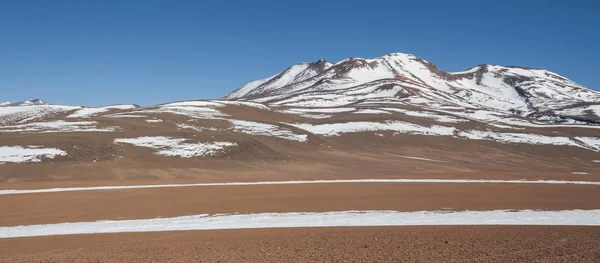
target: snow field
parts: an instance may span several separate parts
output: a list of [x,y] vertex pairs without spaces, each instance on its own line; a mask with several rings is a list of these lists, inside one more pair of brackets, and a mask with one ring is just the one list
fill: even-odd
[[80,222],[4,227],[0,227],[0,238],[5,238],[81,234],[174,231],[197,230],[248,229],[277,228],[320,227],[394,226],[461,225],[558,225],[581,226],[600,226],[600,210],[573,210],[551,211],[527,210],[514,211],[510,210],[492,210],[490,211],[425,211],[411,212],[389,211],[353,211],[319,212],[266,213],[250,214],[225,214],[211,215],[205,214],[167,218],[110,221]]
[[57,156],[63,156],[67,154],[66,152],[59,149],[51,148],[44,148],[37,146],[0,146],[0,163],[18,163],[37,162],[41,162],[42,157],[49,158],[53,158]]
[[291,131],[287,129],[280,128],[279,126],[249,121],[238,120],[228,119],[232,126],[232,130],[252,135],[272,136],[288,140],[296,141],[301,142],[307,142],[308,136],[304,134],[296,134]]
[[600,182],[591,181],[537,180],[533,181],[523,180],[486,180],[482,179],[478,180],[472,179],[343,179],[339,180],[324,180],[302,181],[273,181],[251,182],[237,182],[215,183],[181,184],[147,185],[111,186],[80,187],[62,188],[32,189],[28,189],[18,190],[14,189],[0,190],[0,195],[21,194],[47,193],[60,192],[85,191],[113,190],[136,189],[166,188],[177,187],[187,187],[242,186],[265,185],[279,185],[302,184],[324,184],[347,183],[460,183],[467,183],[484,184],[488,183],[501,184],[541,184],[564,185],[600,185]]
[[87,108],[83,108],[67,116],[67,118],[89,118],[93,116],[97,115],[101,113],[107,112],[111,110],[128,110],[138,108],[134,105],[111,105],[113,106],[97,107]]
[[24,124],[5,126],[0,126],[0,133],[5,132],[39,133],[69,132],[113,132],[117,130],[117,127],[97,127],[98,122],[92,121],[82,121],[70,122],[59,120],[55,121],[43,122],[36,122]]
[[189,139],[179,138],[175,138],[160,136],[153,137],[123,138],[114,140],[115,143],[120,143],[131,144],[140,147],[145,147],[159,150],[155,153],[158,155],[187,158],[207,156],[213,156],[222,151],[225,147],[236,146],[236,143],[226,142],[189,143],[185,143]]

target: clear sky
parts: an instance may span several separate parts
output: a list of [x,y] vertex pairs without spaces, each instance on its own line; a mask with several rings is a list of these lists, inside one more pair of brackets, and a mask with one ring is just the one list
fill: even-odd
[[0,101],[16,101],[38,97],[51,103],[95,106],[119,103],[133,103],[149,105],[178,100],[218,98],[250,81],[275,74],[296,63],[324,59],[334,62],[350,57],[372,58],[393,52],[411,53],[434,63],[442,70],[459,71],[480,64],[518,65],[552,70],[590,88],[600,89],[600,6],[597,0],[581,1],[524,0],[428,1],[353,1],[306,0],[302,1],[150,1],[91,1],[46,1],[21,0],[17,1],[0,1]]

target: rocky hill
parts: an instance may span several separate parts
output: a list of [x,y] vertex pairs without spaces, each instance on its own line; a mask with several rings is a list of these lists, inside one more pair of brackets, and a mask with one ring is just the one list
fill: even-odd
[[499,172],[525,172],[557,173],[569,176],[600,173],[600,93],[577,84],[567,78],[545,70],[482,64],[462,72],[443,72],[427,61],[411,55],[394,53],[373,59],[350,58],[334,64],[323,60],[295,65],[272,77],[252,82],[218,100],[175,102],[148,107],[133,105],[115,105],[96,108],[45,104],[38,99],[29,103],[7,104],[0,108],[0,179],[6,181],[27,180],[145,178],[150,177],[168,178],[227,175],[242,172],[251,176],[292,173],[296,175],[410,174]]

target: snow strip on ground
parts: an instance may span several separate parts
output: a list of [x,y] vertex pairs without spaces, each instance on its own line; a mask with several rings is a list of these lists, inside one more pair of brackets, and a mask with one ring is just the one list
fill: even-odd
[[600,151],[600,138],[592,137],[577,137],[575,138],[583,143],[579,143],[567,137],[559,136],[549,136],[527,133],[507,133],[487,131],[472,130],[466,131],[460,131],[453,127],[434,125],[428,127],[406,122],[398,121],[374,122],[366,122],[361,121],[357,122],[338,123],[322,124],[296,123],[285,123],[291,126],[308,131],[314,134],[326,136],[338,136],[344,133],[349,133],[386,130],[395,132],[394,135],[399,134],[405,134],[435,136],[449,136],[475,140],[488,140],[503,143],[518,143],[536,145],[555,145],[579,147],[590,150]]
[[184,106],[205,107],[224,107],[224,106],[221,102],[217,101],[182,101],[180,102],[175,102],[166,104],[158,105],[161,107]]
[[62,188],[32,189],[16,190],[17,189],[0,190],[0,195],[19,194],[47,193],[58,192],[84,191],[107,190],[141,189],[154,188],[185,187],[202,187],[225,186],[242,186],[265,185],[279,185],[302,184],[323,184],[346,183],[495,183],[518,184],[547,184],[600,185],[600,182],[590,181],[575,181],[553,180],[536,180],[532,181],[524,180],[502,180],[448,179],[347,179],[343,180],[339,180],[285,181],[270,181],[248,182],[235,182],[213,183],[181,184],[147,185],[111,186],[80,187]]
[[153,137],[143,137],[123,139],[115,139],[114,143],[123,143],[132,144],[136,146],[158,149],[156,153],[158,155],[182,157],[183,158],[189,158],[203,156],[213,156],[222,151],[225,147],[238,145],[236,143],[226,142],[189,143],[185,143],[189,139],[181,138],[175,138],[159,136]]
[[127,114],[115,113],[117,114],[111,114],[105,115],[102,117],[117,118],[147,118],[148,116],[139,115],[135,115]]
[[464,119],[456,118],[452,116],[435,114],[433,112],[421,111],[413,111],[397,108],[383,108],[383,110],[385,110],[393,112],[399,112],[409,116],[420,117],[427,118],[435,120],[439,122],[450,123],[454,123],[467,122],[470,120]]
[[254,102],[240,101],[227,101],[219,100],[217,101],[213,101],[215,102],[227,105],[231,105],[242,106],[258,108],[264,110],[269,110],[271,109],[267,106],[266,105]]
[[392,113],[383,110],[371,109],[360,109],[352,113],[355,114],[390,114]]
[[525,133],[503,133],[487,131],[472,130],[468,131],[460,131],[459,136],[467,138],[473,140],[491,140],[502,143],[520,143],[536,145],[558,145],[582,147],[574,141],[567,137],[557,136],[546,136],[537,134]]
[[134,105],[114,105],[110,106],[103,107],[87,108],[83,108],[67,116],[67,118],[88,118],[98,114],[106,112],[112,110],[127,110],[134,109],[138,108]]
[[322,114],[308,114],[304,113],[306,114],[298,114],[299,116],[312,119],[327,119],[332,117],[332,115]]
[[173,114],[182,115],[192,118],[205,119],[220,119],[229,116],[228,114],[224,114],[217,109],[225,106],[219,103],[204,101],[189,101],[187,102],[180,102],[161,105],[154,109],[145,109],[136,112],[141,113],[169,113]]
[[289,110],[282,110],[284,111],[279,111],[279,112],[287,114],[292,114],[307,118],[316,119],[324,119],[332,117],[332,115],[324,114],[306,113],[301,111]]
[[256,214],[228,214],[210,215],[206,214],[168,218],[65,223],[6,227],[0,227],[0,238],[7,238],[80,234],[175,231],[200,230],[245,229],[315,227],[347,227],[370,226],[405,226],[450,225],[558,225],[581,226],[600,226],[600,210],[573,210],[551,211],[525,210],[518,211],[504,210],[493,210],[491,211],[462,211],[458,212],[440,211],[401,212],[395,211],[357,211],[323,212],[260,213]]
[[597,150],[600,150],[600,138],[596,137],[574,137],[578,140],[581,141],[586,144],[592,147]]
[[239,120],[228,120],[231,124],[234,131],[240,132],[253,135],[271,136],[278,137],[283,139],[296,141],[303,142],[307,142],[307,135],[303,134],[296,134],[291,131],[287,129],[280,128],[279,126],[268,124],[256,122]]
[[51,116],[56,116],[63,113],[75,110],[81,109],[81,107],[77,106],[44,105],[36,105],[32,106],[16,106],[0,107],[0,124],[5,123],[17,123],[15,122],[23,123],[29,121],[41,119]]
[[337,136],[343,133],[389,130],[405,134],[415,134],[437,136],[452,136],[456,129],[452,127],[439,126],[435,125],[427,127],[405,122],[397,121],[389,121],[387,122],[351,122],[343,123],[321,124],[316,125],[305,123],[285,123],[287,124],[310,132],[314,134],[329,136]]
[[185,130],[204,131],[219,131],[219,129],[212,127],[202,127],[191,125],[178,123],[176,125],[179,130]]
[[335,113],[352,112],[356,110],[356,108],[290,108],[286,111],[294,112],[313,113]]
[[42,122],[38,122],[16,125],[8,126],[4,126],[0,127],[0,132],[14,132],[37,133],[47,133],[70,132],[113,132],[119,129],[116,127],[103,127],[101,128],[96,126],[98,123],[94,121],[89,121],[69,122],[60,120],[58,121]]
[[385,155],[397,157],[402,158],[418,160],[428,161],[432,162],[447,163],[446,161],[443,161],[431,159],[418,157],[407,156],[392,154],[386,153],[382,153]]
[[30,146],[26,147],[18,146],[0,146],[0,163],[8,162],[9,163],[40,162],[42,157],[51,158],[58,156],[63,156],[67,154],[66,152],[58,149],[52,148],[41,148],[37,146]]

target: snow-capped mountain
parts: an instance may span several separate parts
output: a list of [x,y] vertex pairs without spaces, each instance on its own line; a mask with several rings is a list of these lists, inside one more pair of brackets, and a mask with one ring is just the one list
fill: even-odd
[[[162,160],[171,167],[174,157],[192,159],[190,163],[203,167],[209,159],[275,163],[294,159],[299,164],[313,164],[319,160],[325,165],[333,163],[335,168],[351,163],[377,159],[386,160],[375,164],[369,161],[366,166],[392,165],[386,171],[411,170],[422,172],[423,164],[415,165],[397,161],[393,158],[411,156],[439,161],[442,166],[430,167],[429,171],[505,170],[537,171],[552,170],[592,173],[600,171],[596,164],[600,150],[600,93],[577,84],[562,76],[545,70],[491,65],[480,65],[461,72],[443,72],[429,62],[412,55],[394,53],[373,59],[350,58],[334,64],[323,60],[295,65],[274,76],[252,82],[225,96],[224,100],[205,100],[180,101],[145,107],[132,104],[95,107],[52,105],[36,99],[0,106],[0,133],[6,147],[28,153],[42,147],[64,151],[62,155],[44,158],[34,155],[21,156],[19,162],[83,162],[117,162],[122,159],[138,161],[144,166]],[[341,156],[355,156],[339,163]],[[15,160],[12,151],[5,159]],[[13,148],[16,143],[22,144],[23,148]],[[166,157],[157,159],[155,155]]]
[[27,100],[13,103],[9,102],[4,102],[0,103],[0,106],[22,106],[41,105],[48,105],[48,103],[42,100],[38,99],[33,99],[31,100]]
[[323,73],[330,68],[333,64],[322,59],[315,62],[306,62],[295,65],[276,75],[271,77],[251,82],[239,89],[225,96],[227,98],[231,99],[245,97],[245,98],[260,97],[264,94],[268,94],[273,92],[277,92],[280,88],[295,84],[317,76]]
[[321,60],[311,63],[302,63],[291,67],[276,76],[252,82],[225,96],[229,100],[246,100],[284,106],[340,106],[369,101],[391,101],[416,105],[461,107],[508,112],[524,116],[537,115],[555,115],[569,108],[573,113],[580,107],[588,107],[595,104],[600,104],[600,92],[586,88],[558,74],[545,70],[510,66],[480,65],[465,71],[449,73],[439,70],[434,64],[410,54],[392,53],[387,55],[373,59],[349,58],[334,64]]

